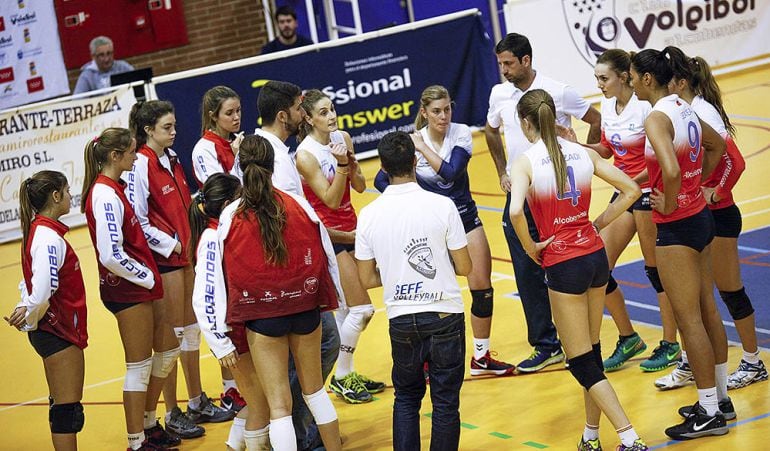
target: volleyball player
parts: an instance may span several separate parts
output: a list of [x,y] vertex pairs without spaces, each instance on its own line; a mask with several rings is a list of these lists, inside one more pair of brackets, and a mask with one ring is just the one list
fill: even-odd
[[647,49],[632,56],[631,74],[632,84],[638,97],[651,103],[654,109],[645,121],[647,140],[645,153],[652,192],[653,221],[657,224],[656,258],[662,283],[671,302],[680,332],[687,349],[698,392],[698,402],[691,408],[683,409],[688,412],[695,411],[684,422],[666,429],[666,434],[675,439],[687,439],[728,433],[725,418],[735,418],[735,411],[727,393],[726,370],[723,375],[715,365],[727,362],[727,341],[724,329],[713,299],[713,278],[711,272],[711,244],[714,234],[714,223],[701,190],[701,178],[709,176],[724,153],[726,143],[712,128],[699,119],[690,106],[675,94],[669,94],[668,85],[673,78],[669,47],[661,51]]
[[273,188],[272,180],[275,158],[270,141],[260,136],[245,136],[239,150],[239,166],[243,175],[243,189],[241,198],[223,210],[218,231],[226,280],[228,304],[226,321],[229,325],[245,323],[253,363],[268,402],[270,413],[269,437],[272,447],[277,451],[297,449],[297,439],[292,420],[292,396],[287,371],[290,350],[301,386],[303,398],[315,420],[325,448],[330,451],[341,449],[337,414],[325,389],[321,368],[321,310],[336,309],[338,296],[343,298],[334,252],[325,229],[305,198]]
[[67,178],[60,172],[43,170],[22,181],[19,191],[19,212],[22,234],[22,253],[21,257],[23,280],[20,284],[21,300],[10,315],[4,318],[9,325],[27,333],[29,341],[43,361],[49,393],[49,426],[55,451],[77,450],[77,433],[83,429],[85,417],[81,402],[84,378],[84,350],[87,345],[87,314],[84,283],[78,258],[71,246],[64,237],[69,228],[58,219],[70,212],[71,198]]
[[[471,196],[467,167],[472,154],[472,136],[468,126],[452,122],[453,103],[446,87],[436,85],[427,87],[421,94],[419,111],[415,121],[415,133],[411,135],[417,150],[416,180],[423,189],[449,197],[454,203],[462,219],[473,267],[467,278],[472,298],[471,313],[471,323],[474,339],[473,357],[470,362],[470,374],[474,376],[491,374],[500,376],[512,374],[515,369],[514,365],[494,359],[495,352],[490,351],[490,339],[494,292],[491,282],[491,253],[487,239],[475,202]],[[380,169],[375,180],[375,184],[381,193],[388,184],[388,175]]]
[[329,387],[339,397],[351,404],[370,402],[373,394],[384,390],[385,384],[370,379],[354,370],[353,357],[360,335],[369,323],[375,311],[367,292],[361,285],[353,255],[357,220],[350,198],[351,187],[361,194],[366,188],[366,182],[354,154],[353,145],[347,132],[337,130],[337,115],[332,100],[318,89],[306,91],[301,102],[306,115],[299,128],[298,138],[300,142],[296,154],[297,169],[302,177],[302,186],[306,197],[329,231],[340,271],[346,303],[338,309],[335,315],[340,336],[340,349],[335,372],[331,379]]

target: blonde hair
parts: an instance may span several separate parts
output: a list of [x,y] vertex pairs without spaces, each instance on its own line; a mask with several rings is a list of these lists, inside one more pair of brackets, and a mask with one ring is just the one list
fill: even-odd
[[[434,101],[444,99],[451,99],[448,90],[444,87],[440,85],[431,85],[423,90],[420,99],[420,103],[421,109],[427,110],[429,104]],[[418,130],[426,126],[428,122],[426,118],[418,112],[417,116],[415,119],[415,130]]]

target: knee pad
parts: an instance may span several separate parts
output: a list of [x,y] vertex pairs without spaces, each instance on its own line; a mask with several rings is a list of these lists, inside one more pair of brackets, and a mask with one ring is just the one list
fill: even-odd
[[657,293],[663,293],[664,289],[658,273],[657,267],[646,266],[644,267],[646,275],[654,289],[655,289]]
[[126,362],[126,373],[123,390],[133,392],[146,392],[150,377],[151,371],[153,364],[153,357],[140,362]]
[[197,323],[189,325],[183,327],[183,337],[180,344],[180,349],[187,352],[194,351],[198,351],[200,348],[201,338],[201,334],[200,327]]
[[173,368],[181,351],[179,347],[167,351],[157,352],[153,353],[152,362],[152,376],[160,378],[166,378]]
[[609,294],[615,291],[618,287],[617,281],[616,281],[612,275],[611,271],[610,271],[608,280],[605,292],[607,294]]
[[573,376],[586,390],[590,390],[592,386],[606,378],[600,366],[597,366],[593,350],[569,360],[569,369]]
[[55,404],[50,407],[49,412],[49,423],[51,432],[58,434],[70,434],[80,432],[83,428],[85,419],[83,405],[79,402],[64,404]]
[[371,304],[365,304],[363,305],[351,306],[347,315],[346,321],[350,320],[356,329],[360,332],[364,330],[368,325],[375,312],[374,306]]
[[490,318],[493,314],[493,297],[494,289],[492,288],[481,290],[471,290],[472,300],[471,313],[480,318]]
[[745,291],[745,287],[743,287],[739,290],[731,292],[719,291],[720,295],[728,310],[733,320],[740,320],[746,318],[755,312],[748,296]]
[[182,342],[184,338],[184,327],[174,327],[173,329],[176,337],[181,347]]
[[592,345],[592,352],[595,360],[599,368],[603,371],[604,371],[602,354],[601,353],[601,343],[599,342],[597,343]]
[[303,394],[303,398],[307,406],[311,412],[317,424],[320,425],[327,424],[337,420],[337,413],[327,393],[323,387],[320,390],[312,394],[308,395]]

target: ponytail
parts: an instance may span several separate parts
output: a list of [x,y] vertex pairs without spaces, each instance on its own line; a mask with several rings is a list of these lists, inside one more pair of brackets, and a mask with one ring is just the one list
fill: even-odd
[[208,220],[219,218],[226,203],[234,201],[240,194],[241,188],[240,181],[233,175],[222,173],[216,173],[209,177],[194,198],[189,208],[188,217],[191,231],[190,254],[195,265],[197,257],[197,247],[201,236],[208,224]]
[[68,183],[66,176],[60,172],[49,170],[43,170],[22,181],[19,191],[19,213],[22,231],[22,245],[24,250],[26,247],[32,222],[34,215],[44,209],[50,200],[51,196],[54,191],[63,191]]
[[174,107],[169,101],[152,100],[151,101],[141,102],[134,104],[130,112],[129,119],[129,128],[134,135],[137,142],[137,147],[139,148],[146,144],[148,136],[145,127],[153,128],[160,118],[165,115],[170,113],[174,114]]
[[111,152],[114,151],[121,153],[130,150],[132,143],[132,138],[131,133],[128,129],[122,128],[107,128],[98,137],[94,138],[87,143],[84,152],[85,173],[81,195],[81,213],[85,212],[88,195],[97,177],[104,167],[108,165]]
[[274,150],[270,144],[265,138],[255,135],[248,135],[241,143],[239,150],[240,160],[239,164],[243,174],[242,200],[237,210],[238,214],[255,215],[259,222],[263,248],[267,263],[278,266],[286,266],[288,258],[288,250],[282,234],[287,222],[285,208],[281,200],[274,193],[271,179],[274,166]]
[[698,56],[691,59],[691,64],[693,68],[693,72],[691,82],[694,91],[699,94],[718,111],[730,136],[734,137],[736,133],[735,127],[730,121],[729,117],[726,112],[722,100],[721,91],[714,77],[708,64],[703,58]]
[[[424,89],[420,98],[420,109],[427,114],[427,110],[430,103],[436,100],[446,99],[450,99],[449,92],[444,86],[438,85],[433,85]],[[429,124],[426,117],[424,117],[421,111],[416,115],[414,126],[415,126],[415,131],[418,131]]]
[[567,167],[565,159],[557,139],[555,124],[555,106],[552,97],[545,91],[541,89],[536,89],[527,92],[520,100],[517,106],[517,110],[520,118],[525,118],[536,127],[545,146],[553,166],[559,196],[563,196],[567,182]]
[[[315,109],[316,104],[321,100],[325,98],[329,98],[328,95],[317,89],[312,89],[305,92],[300,105],[306,112],[307,118],[311,118]],[[313,127],[304,118],[299,124],[296,141],[300,144],[304,138],[310,134]]]

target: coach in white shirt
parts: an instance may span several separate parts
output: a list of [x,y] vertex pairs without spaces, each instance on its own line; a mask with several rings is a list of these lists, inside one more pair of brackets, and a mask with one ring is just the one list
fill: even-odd
[[[601,117],[599,112],[588,104],[573,88],[536,72],[532,67],[532,49],[528,39],[524,36],[516,33],[510,33],[496,45],[495,51],[501,72],[507,81],[494,86],[491,92],[485,132],[487,144],[499,175],[501,188],[507,195],[503,218],[503,228],[513,264],[516,281],[528,328],[528,340],[534,351],[529,357],[518,364],[518,372],[534,372],[565,359],[553,324],[543,269],[528,257],[513,229],[509,214],[511,184],[508,171],[510,163],[531,146],[521,130],[517,109],[519,99],[530,89],[544,89],[554,98],[557,124],[570,128],[572,116],[578,118],[590,125],[587,143],[599,142],[601,131]],[[538,242],[537,230],[526,202],[523,208],[529,224],[530,234]],[[501,124],[504,129],[506,156],[500,131]]]
[[378,146],[382,168],[388,175],[390,184],[379,198],[363,208],[359,216],[355,249],[361,282],[366,289],[383,285],[394,362],[392,376],[395,393],[393,424],[393,446],[396,451],[420,449],[419,410],[426,386],[422,363],[427,362],[433,408],[432,417],[431,449],[458,450],[460,430],[459,393],[463,382],[465,358],[465,333],[464,308],[456,275],[467,275],[472,267],[462,222],[452,199],[420,189],[415,176],[415,147],[409,135],[403,132],[392,132],[382,138]]

